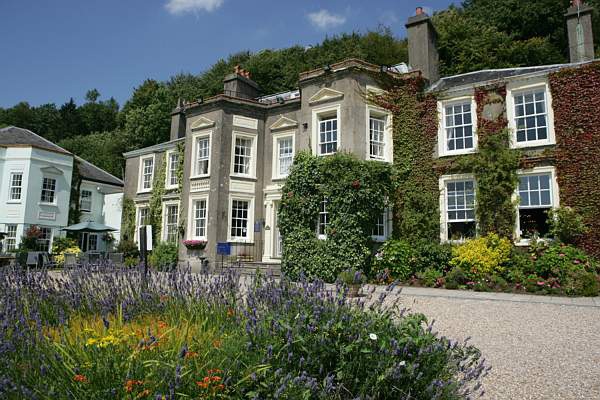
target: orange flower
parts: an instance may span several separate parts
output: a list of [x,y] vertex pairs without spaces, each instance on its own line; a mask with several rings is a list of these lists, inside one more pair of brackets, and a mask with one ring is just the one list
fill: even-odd
[[219,376],[214,376],[211,378],[213,382],[216,382],[221,381],[221,377]]
[[221,341],[217,339],[216,339],[212,342],[213,346],[213,347],[218,348],[221,346]]
[[219,390],[223,390],[224,389],[224,385],[222,384],[220,384],[216,386]]
[[207,384],[210,383],[211,378],[207,376],[208,377],[204,377],[203,382]]
[[73,378],[74,381],[82,383],[87,383],[88,381],[87,377],[83,375],[78,375],[80,374],[76,375]]
[[215,374],[222,373],[223,371],[219,369],[210,369],[212,370],[208,370],[208,374]]
[[198,356],[198,353],[196,352],[188,352],[185,354],[185,358],[188,359],[194,358]]
[[230,317],[234,315],[235,313],[233,309],[231,308],[229,308],[227,312],[227,316]]
[[161,329],[167,328],[168,326],[165,322],[161,321],[158,321],[158,327]]
[[125,388],[127,392],[131,392],[132,391],[134,386],[137,385],[143,385],[144,382],[139,380],[128,380],[125,385]]
[[208,388],[208,384],[203,382],[198,381],[196,382],[197,386],[198,386],[202,388]]

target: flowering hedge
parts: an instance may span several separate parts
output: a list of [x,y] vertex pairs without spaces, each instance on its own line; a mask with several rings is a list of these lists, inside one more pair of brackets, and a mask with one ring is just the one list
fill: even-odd
[[70,270],[57,280],[44,271],[0,269],[0,289],[3,294],[0,304],[0,399],[174,399],[178,398],[227,399],[352,399],[356,398],[387,399],[466,399],[481,392],[478,381],[488,370],[477,348],[436,335],[423,315],[406,315],[382,306],[393,287],[367,305],[364,300],[356,304],[349,304],[342,285],[332,294],[322,282],[292,282],[258,279],[242,284],[235,274],[214,276],[180,271],[168,274],[150,271],[145,291],[140,291],[143,270],[106,267]]

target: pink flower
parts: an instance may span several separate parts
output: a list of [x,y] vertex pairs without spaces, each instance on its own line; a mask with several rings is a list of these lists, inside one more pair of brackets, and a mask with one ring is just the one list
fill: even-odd
[[546,282],[540,281],[536,283],[539,285],[544,285],[545,283]]
[[476,283],[474,282],[468,282],[465,284],[469,285],[473,285]]
[[564,253],[560,253],[559,255],[560,257],[564,257],[566,255]]
[[575,264],[580,264],[580,261],[579,260],[575,260],[574,263]]

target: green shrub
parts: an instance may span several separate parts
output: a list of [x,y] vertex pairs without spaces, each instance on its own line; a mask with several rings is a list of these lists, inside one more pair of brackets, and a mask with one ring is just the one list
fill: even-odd
[[53,239],[52,248],[52,253],[55,255],[61,253],[63,253],[65,249],[78,247],[77,241],[75,239],[67,237],[57,237]]
[[177,265],[178,259],[178,245],[174,243],[170,242],[161,242],[153,248],[151,253],[148,257],[149,265],[159,269],[169,269]]
[[425,286],[432,287],[438,287],[443,286],[444,282],[443,273],[434,268],[427,268],[422,272],[418,272],[417,277]]
[[376,255],[373,270],[374,273],[380,273],[386,271],[389,277],[393,280],[407,281],[415,272],[416,261],[418,256],[412,245],[403,240],[388,239],[381,247]]
[[535,272],[542,277],[546,278],[553,277],[558,278],[561,284],[575,271],[584,270],[591,272],[595,271],[594,261],[582,250],[570,245],[558,244],[554,244],[549,247],[538,257],[536,255],[535,266]]
[[124,258],[139,258],[140,254],[137,244],[132,240],[121,240],[117,246],[117,252],[122,253],[123,253]]
[[534,293],[539,291],[543,286],[543,278],[540,277],[535,274],[532,274],[528,275],[524,283],[525,288],[527,292],[529,292]]
[[490,288],[493,289],[498,290],[505,291],[507,290],[509,286],[507,281],[501,276],[497,275],[493,275],[488,278]]
[[550,209],[548,212],[548,222],[550,226],[550,234],[557,239],[566,244],[573,244],[583,235],[588,231],[588,227],[585,225],[583,217],[577,211],[570,207],[562,207],[555,209]]
[[363,271],[359,270],[355,268],[351,268],[341,272],[338,276],[338,281],[348,285],[355,284],[362,284],[366,282],[366,277]]
[[449,265],[461,268],[469,278],[474,279],[496,274],[500,274],[505,270],[505,265],[510,258],[510,253],[512,245],[509,239],[501,238],[495,234],[489,234],[488,236],[482,237],[467,241],[453,248],[453,257]]
[[450,261],[452,258],[452,245],[448,243],[441,244],[435,241],[421,240],[414,243],[415,261],[413,268],[414,272],[423,271],[428,268],[434,268],[440,271],[445,271],[449,270]]
[[590,272],[586,272],[586,273],[582,275],[579,281],[578,290],[578,295],[589,297],[593,297],[598,296],[600,290],[598,281],[599,277],[594,273]]
[[449,271],[445,278],[445,287],[448,289],[458,289],[462,285],[466,284],[468,280],[467,276],[465,275],[463,270],[459,267],[456,267]]

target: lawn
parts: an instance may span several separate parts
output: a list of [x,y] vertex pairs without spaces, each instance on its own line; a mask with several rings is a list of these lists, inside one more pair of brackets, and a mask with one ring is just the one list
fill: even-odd
[[436,335],[423,315],[414,315],[387,304],[385,294],[368,305],[348,301],[344,286],[328,291],[322,282],[276,280],[258,277],[244,283],[233,273],[219,275],[195,274],[185,271],[166,273],[151,271],[144,282],[141,269],[84,268],[59,274],[33,270],[3,269],[0,274],[0,397],[10,399],[163,399],[268,398],[291,399],[432,399],[461,399],[482,390],[478,382],[489,369],[475,347]]

